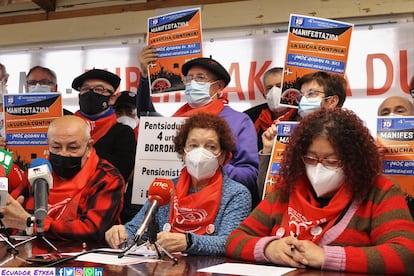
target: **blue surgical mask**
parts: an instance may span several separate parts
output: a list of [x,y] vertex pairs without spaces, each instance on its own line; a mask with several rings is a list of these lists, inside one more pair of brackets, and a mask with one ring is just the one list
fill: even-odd
[[298,114],[302,117],[303,117],[321,108],[321,106],[322,98],[317,97],[313,98],[307,98],[303,96],[300,101],[299,105]]
[[48,85],[42,85],[36,84],[38,85],[32,85],[28,86],[28,92],[31,93],[47,93],[51,92],[51,87]]
[[207,82],[197,82],[193,80],[188,84],[186,85],[185,90],[185,96],[188,103],[192,108],[197,108],[205,105],[211,102],[212,100],[210,94],[210,89],[211,83]]

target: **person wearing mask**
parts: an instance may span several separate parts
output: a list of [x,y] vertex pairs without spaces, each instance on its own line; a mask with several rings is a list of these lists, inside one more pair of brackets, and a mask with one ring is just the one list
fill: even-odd
[[137,128],[139,124],[139,119],[137,114],[136,99],[136,93],[131,91],[123,91],[119,93],[119,94],[113,106],[117,118],[117,122],[131,127],[137,135]]
[[[113,106],[117,118],[117,122],[131,127],[134,131],[136,138],[138,137],[138,129],[139,119],[137,115],[136,100],[136,93],[129,91],[122,91]],[[133,204],[131,203],[133,188],[133,172],[132,172],[126,183],[127,185],[124,195],[124,206],[121,215],[121,223],[125,223],[131,220],[140,209],[142,205]],[[132,150],[133,150],[136,155],[136,142]]]
[[[292,117],[290,121],[299,121],[303,117],[319,109],[330,109],[343,106],[346,98],[346,80],[341,76],[320,71],[309,73],[298,79],[295,86],[300,90],[301,98],[297,112],[300,116]],[[263,147],[259,152],[259,171],[257,184],[260,197],[262,197],[267,171],[269,164],[272,151],[274,138],[277,134],[277,129],[278,119],[261,135]]]
[[[56,73],[52,70],[46,67],[38,66],[33,66],[29,71],[26,76],[25,89],[26,93],[39,93],[58,92],[57,88],[58,89]],[[62,113],[65,115],[72,115],[72,112],[64,108]]]
[[280,172],[280,179],[274,188],[256,208],[229,236],[226,243],[226,253],[229,257],[251,261],[271,263],[291,267],[353,272],[368,274],[396,274],[414,275],[414,224],[398,184],[381,174],[381,162],[375,141],[362,120],[352,111],[336,108],[331,110],[323,108],[305,117],[295,129],[285,150]]
[[99,156],[107,160],[117,168],[123,176],[126,182],[129,178],[133,169],[135,157],[136,141],[135,134],[131,127],[117,122],[117,118],[112,106],[115,102],[118,95],[116,91],[120,83],[120,78],[116,75],[103,69],[92,69],[75,78],[72,83],[72,88],[79,91],[79,103],[80,109],[73,114],[83,119],[89,124],[91,131],[91,136],[94,142],[94,148]]
[[[90,134],[89,125],[81,118],[71,115],[67,115],[53,120],[48,128],[47,139],[50,154],[49,159],[52,168],[53,186],[49,189],[48,202],[48,214],[44,220],[44,231],[46,237],[62,240],[93,241],[103,240],[105,231],[118,222],[122,207],[123,201],[124,180],[118,170],[108,162],[97,155]],[[34,208],[34,196],[25,199],[21,195],[16,200],[10,195],[6,207],[0,210],[4,215],[2,221],[7,228],[12,228],[23,230],[28,234],[33,231],[34,218],[31,214]]]
[[[230,76],[225,68],[218,62],[211,58],[197,58],[189,61],[182,65],[181,70],[184,76],[183,81],[185,85],[185,96],[187,103],[178,109],[173,115],[179,117],[187,117],[200,112],[216,114],[225,119],[229,125],[236,140],[236,148],[232,154],[233,156],[228,164],[224,168],[227,175],[232,179],[245,185],[250,191],[252,196],[253,206],[257,205],[259,198],[256,184],[258,163],[257,142],[253,123],[246,114],[236,111],[227,105],[227,101],[223,96],[223,89],[227,86],[230,81]],[[156,50],[150,47],[144,47],[139,56],[139,60],[141,68],[141,74],[137,96],[137,104],[140,112],[155,112],[150,94],[149,88],[147,67],[158,58]]]
[[[414,104],[406,98],[399,96],[390,96],[383,100],[378,109],[377,114],[379,116],[414,116]],[[414,219],[414,200],[413,196],[407,193],[406,195],[406,199],[410,212]],[[381,157],[383,156],[385,148],[380,144],[379,149]]]
[[250,117],[254,124],[257,133],[258,149],[260,151],[263,147],[261,136],[266,129],[270,127],[275,120],[282,121],[288,121],[294,119],[296,115],[296,109],[280,106],[281,92],[281,84],[283,76],[283,68],[279,67],[273,67],[265,72],[263,76],[262,81],[264,88],[263,96],[266,101],[265,103],[255,106],[243,112]]
[[[197,113],[186,119],[174,138],[175,149],[182,158],[185,165],[178,178],[173,179],[175,190],[171,203],[160,207],[156,215],[156,219],[159,229],[166,229],[157,234],[157,242],[169,252],[181,251],[189,254],[202,255],[223,255],[226,236],[251,212],[251,198],[248,189],[244,186],[228,177],[223,167],[230,158],[235,146],[235,142],[231,131],[225,120],[214,114]],[[144,206],[132,220],[124,225],[116,225],[105,233],[106,240],[111,247],[117,248],[128,238],[133,240],[136,232],[142,222],[150,204],[146,202]]]

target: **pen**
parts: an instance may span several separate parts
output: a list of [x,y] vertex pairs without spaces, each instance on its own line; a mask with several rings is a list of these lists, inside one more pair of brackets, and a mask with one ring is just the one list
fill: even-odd
[[[296,250],[295,249],[295,245],[293,244],[291,244],[290,249],[292,251]],[[295,238],[298,236],[295,234],[292,236]]]

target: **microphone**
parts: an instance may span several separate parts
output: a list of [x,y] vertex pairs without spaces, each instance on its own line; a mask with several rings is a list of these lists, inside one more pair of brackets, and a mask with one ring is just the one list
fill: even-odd
[[34,215],[36,219],[36,224],[38,233],[43,233],[43,227],[44,219],[47,215],[48,211],[48,200],[49,188],[53,187],[53,180],[51,172],[52,170],[51,165],[49,161],[43,158],[35,158],[32,162],[28,170],[28,179],[33,188],[34,200]]
[[8,179],[6,176],[6,171],[4,167],[0,165],[0,208],[4,208],[6,207],[8,192]]
[[143,221],[138,229],[137,229],[134,240],[136,243],[140,239],[148,227],[151,222],[157,211],[159,206],[165,205],[169,203],[173,194],[174,188],[173,183],[171,179],[157,178],[152,182],[149,188],[148,193],[148,201],[151,203],[148,209]]

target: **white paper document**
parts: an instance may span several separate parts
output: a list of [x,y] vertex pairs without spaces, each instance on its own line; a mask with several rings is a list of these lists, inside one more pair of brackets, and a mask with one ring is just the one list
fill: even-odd
[[197,270],[199,271],[197,272],[215,273],[236,275],[251,276],[264,276],[262,275],[271,276],[279,276],[287,273],[296,269],[297,268],[281,267],[274,266],[256,265],[252,264],[232,263],[225,263],[217,265]]
[[112,253],[90,253],[81,256],[76,259],[78,261],[92,262],[97,263],[115,265],[125,265],[136,264],[146,262],[156,262],[161,261],[158,259],[151,258],[147,257],[143,257],[134,255],[128,255],[121,258],[118,258],[118,254]]

